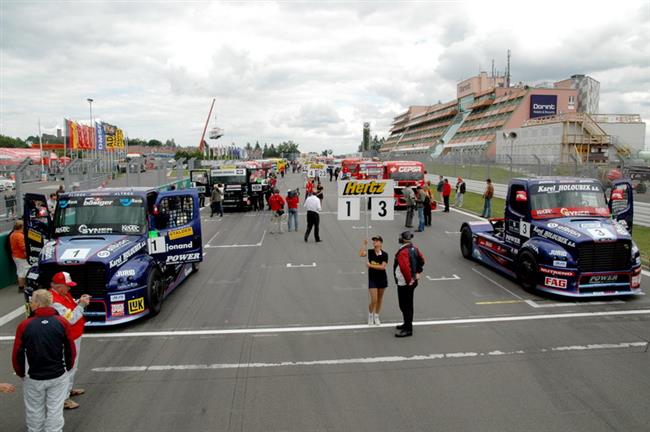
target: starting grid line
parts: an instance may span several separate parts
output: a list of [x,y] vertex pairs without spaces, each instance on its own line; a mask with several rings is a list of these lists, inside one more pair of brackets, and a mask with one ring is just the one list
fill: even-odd
[[[300,326],[243,328],[227,329],[185,330],[103,333],[90,333],[84,334],[83,339],[108,339],[154,337],[176,337],[222,335],[241,335],[256,334],[305,333],[357,330],[371,328],[366,324],[348,324],[346,325]],[[650,309],[642,309],[638,310],[558,313],[546,314],[523,315],[471,318],[414,321],[413,326],[426,327],[467,324],[498,323],[565,319],[603,317],[646,315],[650,316]],[[397,322],[371,326],[374,328],[387,328],[395,326]],[[13,341],[14,336],[0,336],[0,341]]]
[[626,350],[640,348],[644,350],[648,347],[648,342],[624,342],[620,343],[608,343],[581,345],[558,346],[533,350],[523,350],[507,351],[495,350],[487,352],[461,352],[439,353],[409,356],[391,356],[300,361],[288,361],[272,363],[261,362],[249,363],[186,364],[182,365],[118,366],[92,368],[91,371],[101,373],[130,372],[184,371],[208,370],[247,369],[294,367],[327,366],[392,363],[457,359],[514,356],[530,355],[561,352],[577,352],[607,350]]

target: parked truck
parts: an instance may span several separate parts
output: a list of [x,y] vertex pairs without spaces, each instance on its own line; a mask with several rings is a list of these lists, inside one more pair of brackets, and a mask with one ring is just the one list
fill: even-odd
[[75,299],[84,294],[91,294],[91,301],[85,312],[86,326],[107,326],[131,321],[147,315],[155,315],[160,312],[164,299],[192,273],[197,271],[202,258],[202,245],[198,195],[196,190],[165,191],[143,188],[109,188],[60,194],[54,215],[48,211],[44,195],[26,194],[24,202],[24,216],[27,252],[31,267],[27,275],[26,297],[36,289],[49,287],[53,275],[60,271],[67,271],[78,285],[70,291]]
[[460,250],[465,258],[474,260],[514,278],[527,290],[539,290],[562,296],[576,297],[641,295],[641,264],[640,251],[630,235],[633,228],[633,200],[632,185],[628,180],[613,181],[609,199],[606,197],[600,181],[594,179],[572,178],[538,178],[534,179],[513,179],[508,186],[504,218],[466,222],[461,225]]

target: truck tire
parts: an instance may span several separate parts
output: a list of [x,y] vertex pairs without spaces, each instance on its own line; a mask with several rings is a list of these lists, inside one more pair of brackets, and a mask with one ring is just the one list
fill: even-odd
[[517,277],[519,282],[526,291],[531,291],[536,289],[537,283],[537,276],[539,272],[539,267],[535,257],[531,252],[525,251],[520,254],[517,265]]
[[463,257],[467,259],[471,259],[473,254],[473,236],[469,227],[465,226],[461,229],[460,243],[460,247]]
[[153,269],[149,274],[147,281],[147,287],[146,298],[148,307],[150,312],[150,316],[156,316],[161,310],[163,301],[164,285],[159,269]]

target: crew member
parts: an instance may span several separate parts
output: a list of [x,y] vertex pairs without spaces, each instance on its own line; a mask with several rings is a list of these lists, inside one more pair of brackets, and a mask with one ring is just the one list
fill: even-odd
[[24,291],[27,273],[29,269],[29,265],[27,261],[27,257],[24,230],[24,224],[22,220],[16,220],[14,224],[14,228],[9,237],[10,247],[13,260],[15,264],[18,283],[18,291]]
[[78,365],[78,360],[80,353],[81,336],[83,335],[85,320],[83,314],[85,309],[88,305],[91,297],[87,294],[83,294],[77,302],[73,297],[70,292],[71,287],[78,285],[71,278],[69,273],[65,272],[58,272],[53,277],[51,283],[51,287],[49,291],[52,295],[52,307],[63,317],[70,323],[70,335],[75,345],[77,356],[77,360],[68,375],[68,384],[67,393],[69,397],[64,401],[64,409],[74,409],[79,407],[79,404],[70,398],[84,394],[85,390],[80,388],[76,389],[73,388],[74,380]]
[[[282,228],[281,224],[284,211],[285,202],[283,198],[280,194],[278,189],[274,189],[273,193],[269,199],[269,204],[272,214],[273,224],[277,223],[277,233],[282,233]],[[270,233],[272,234],[275,232],[271,229]]]
[[75,363],[75,345],[70,324],[52,307],[52,294],[46,290],[40,289],[32,292],[31,305],[33,316],[22,321],[17,328],[13,346],[12,361],[15,374],[24,379],[24,399],[27,431],[62,431],[64,424],[63,408],[69,391],[69,374],[65,371],[70,371]]
[[444,209],[443,212],[449,212],[449,204],[451,192],[451,184],[450,184],[448,179],[446,177],[444,180],[442,193],[444,205]]
[[307,229],[304,238],[305,242],[307,242],[312,229],[314,229],[314,234],[315,242],[321,242],[319,234],[319,226],[320,218],[319,214],[321,210],[321,204],[319,199],[313,194],[309,194],[304,204],[304,208],[307,210]]
[[298,189],[294,190],[289,190],[286,197],[286,201],[288,209],[288,232],[292,231],[293,226],[294,231],[298,231],[298,208],[299,202]]
[[399,241],[402,245],[395,255],[393,270],[395,279],[397,285],[399,306],[403,316],[403,324],[396,327],[398,331],[395,336],[400,338],[412,336],[412,325],[414,309],[413,307],[414,291],[417,286],[423,270],[424,258],[418,248],[411,243],[413,236],[412,232],[408,231],[403,231],[400,236]]

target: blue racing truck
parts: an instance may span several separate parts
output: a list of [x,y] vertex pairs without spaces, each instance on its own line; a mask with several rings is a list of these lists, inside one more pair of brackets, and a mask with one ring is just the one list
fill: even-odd
[[148,315],[154,316],[160,312],[164,298],[193,272],[198,271],[198,263],[202,261],[202,244],[198,194],[195,189],[162,191],[152,188],[108,188],[60,194],[54,214],[49,214],[44,195],[26,194],[24,204],[25,237],[29,262],[32,266],[27,275],[26,297],[35,289],[49,287],[53,275],[61,270],[69,273],[78,286],[72,288],[72,294],[76,299],[82,294],[90,294],[92,299],[84,314],[88,326],[103,326],[123,323]]
[[508,186],[504,218],[467,222],[461,225],[460,250],[465,258],[475,260],[517,279],[526,290],[538,290],[569,297],[641,295],[641,266],[640,251],[631,237],[633,213],[632,185],[627,181],[614,181],[608,201],[600,182],[592,179],[572,178],[537,178],[533,179],[513,179]]

